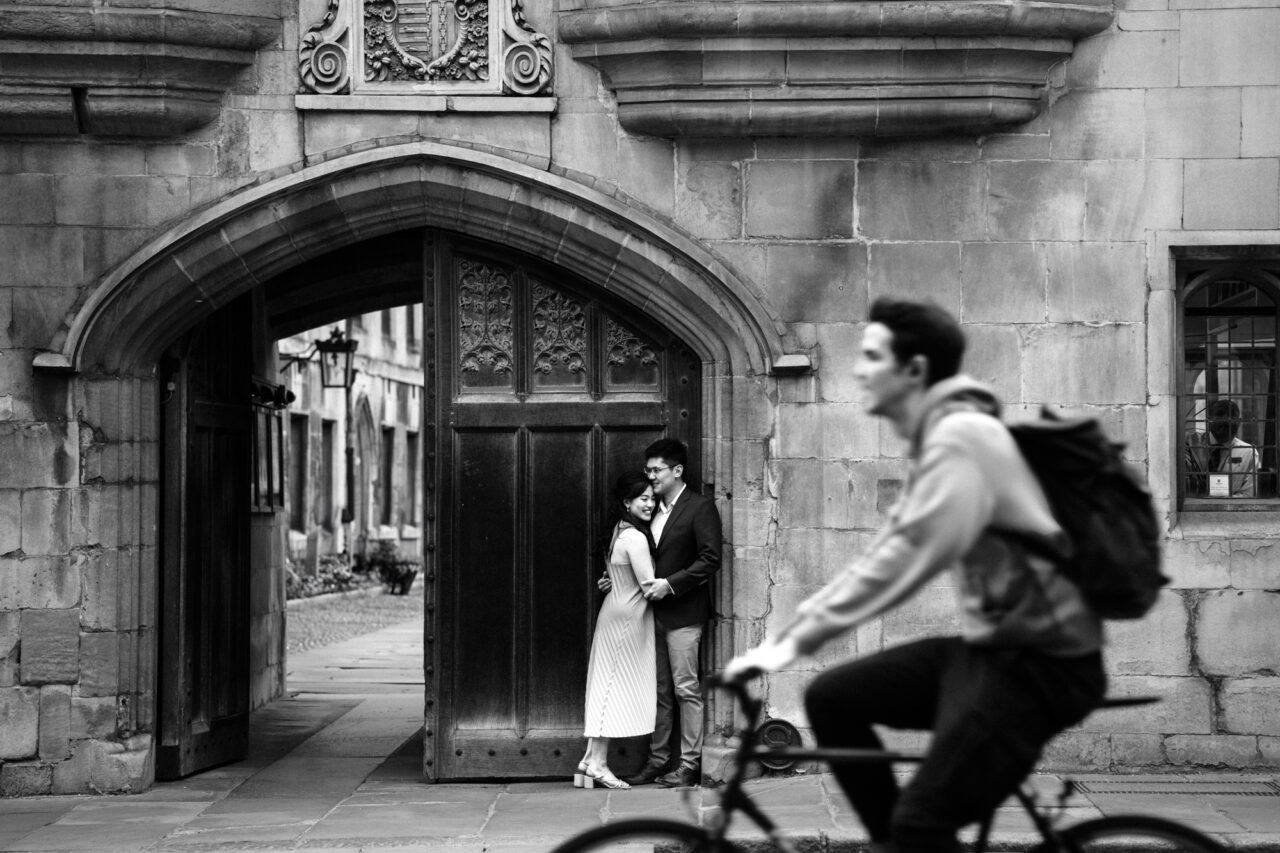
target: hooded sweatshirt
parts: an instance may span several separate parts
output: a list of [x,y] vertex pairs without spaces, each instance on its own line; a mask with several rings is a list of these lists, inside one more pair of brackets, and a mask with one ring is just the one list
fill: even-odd
[[1054,656],[1075,656],[1099,651],[1103,642],[1102,624],[1075,586],[1056,570],[1054,561],[1043,554],[1062,548],[1065,535],[1050,512],[1045,495],[999,416],[999,404],[992,391],[968,377],[958,376],[935,384],[926,393],[919,419],[912,431],[911,466],[901,498],[891,511],[888,523],[863,554],[824,587],[801,604],[794,619],[781,634],[795,638],[802,653],[811,654],[827,640],[857,626],[908,599],[944,570],[953,572],[961,611],[961,636],[968,642],[981,645],[1030,647]]

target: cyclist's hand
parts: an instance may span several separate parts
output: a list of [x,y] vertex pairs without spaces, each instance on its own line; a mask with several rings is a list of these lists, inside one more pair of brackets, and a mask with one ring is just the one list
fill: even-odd
[[608,593],[612,587],[612,583],[607,570],[606,570],[598,580],[597,583],[598,588],[601,592]]
[[780,640],[771,640],[732,659],[725,667],[723,677],[727,680],[736,680],[752,674],[774,672],[786,666],[799,657],[798,643],[793,637],[785,637]]

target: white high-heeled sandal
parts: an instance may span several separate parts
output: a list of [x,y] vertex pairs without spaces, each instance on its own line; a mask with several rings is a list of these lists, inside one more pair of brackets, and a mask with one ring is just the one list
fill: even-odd
[[606,769],[602,770],[588,766],[584,782],[584,788],[591,789],[597,784],[608,789],[623,790],[632,788],[629,784],[617,778],[613,773]]
[[573,784],[575,788],[582,788],[586,787],[586,783],[588,767],[585,759],[578,764],[573,777]]

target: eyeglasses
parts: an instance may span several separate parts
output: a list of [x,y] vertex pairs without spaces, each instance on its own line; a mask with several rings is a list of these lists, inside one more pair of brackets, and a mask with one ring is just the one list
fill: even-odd
[[670,470],[670,466],[659,466],[655,467],[645,467],[642,471],[647,475],[656,475],[665,470]]

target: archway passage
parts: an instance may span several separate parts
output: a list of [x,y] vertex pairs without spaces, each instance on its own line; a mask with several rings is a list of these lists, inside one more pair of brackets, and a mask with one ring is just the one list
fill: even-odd
[[[604,565],[611,483],[625,470],[640,470],[645,446],[663,435],[682,439],[692,448],[688,481],[698,483],[700,456],[702,363],[676,336],[604,289],[554,265],[512,251],[508,248],[435,229],[415,229],[342,248],[264,282],[259,298],[216,312],[201,340],[226,324],[219,318],[256,304],[267,341],[352,315],[383,310],[419,299],[423,306],[421,412],[416,419],[424,454],[416,455],[426,494],[410,524],[421,532],[425,617],[424,626],[425,734],[423,769],[429,779],[540,778],[570,774],[582,746],[583,694],[595,617],[601,602],[595,583]],[[203,472],[201,489],[174,483],[170,493],[186,495],[185,519],[207,515],[187,530],[235,529],[238,503],[212,508],[203,496],[218,473],[196,464],[209,456],[192,446],[180,470]],[[202,694],[235,693],[225,674],[196,648],[161,692],[163,709],[179,709],[191,683],[202,685]],[[382,434],[386,459],[400,459],[386,443],[398,414],[393,380],[377,378],[377,365],[364,388],[390,383],[373,415],[349,412],[344,427]],[[174,561],[181,588],[189,591],[175,637],[201,618],[203,589],[221,589],[210,582],[208,561]],[[253,507],[263,541],[284,541],[270,532],[290,524],[289,507],[260,502]],[[386,516],[365,524],[358,505],[345,541],[361,548],[386,534]],[[163,741],[186,744],[200,741],[181,727],[200,723],[179,713],[166,713]],[[235,587],[246,574],[243,559],[212,568],[226,574],[226,584]],[[224,465],[222,491],[235,495],[243,465]],[[370,483],[355,482],[353,490],[331,485],[338,501],[366,494]],[[384,465],[355,466],[355,477],[389,477]],[[165,775],[182,775],[200,768],[198,758]],[[619,759],[622,767],[644,758],[638,748]],[[379,335],[376,321],[360,323],[364,335]],[[255,635],[246,645],[258,648],[277,645]],[[272,463],[272,471],[298,471],[300,466]],[[264,602],[245,601],[245,607],[262,613]],[[296,494],[289,483],[273,490],[282,495]],[[301,393],[297,405],[321,395]],[[262,626],[247,616],[236,624]]]
[[[760,476],[736,469],[736,440],[755,429],[735,400],[758,392],[758,379],[784,353],[783,328],[750,284],[738,279],[697,241],[610,196],[499,157],[426,142],[340,156],[233,194],[167,231],[124,262],[76,307],[65,329],[36,360],[37,367],[78,371],[87,389],[82,415],[90,423],[110,421],[112,394],[123,394],[142,424],[154,418],[154,368],[171,346],[242,296],[252,298],[254,349],[291,329],[315,328],[351,312],[428,299],[427,281],[438,287],[437,251],[428,265],[424,237],[405,242],[400,235],[407,233],[461,235],[488,247],[491,262],[522,258],[553,273],[540,281],[585,297],[592,317],[636,318],[630,330],[648,344],[681,341],[701,377],[687,389],[691,405],[668,406],[661,420],[631,421],[637,446],[644,432],[672,429],[671,412],[689,411],[690,418],[679,425],[699,463],[706,490],[723,482],[724,493]],[[151,634],[137,629],[138,677],[119,685],[141,730],[157,718],[148,666],[163,653]],[[570,403],[602,406],[590,393],[535,388],[523,380],[511,393],[520,407],[550,417]],[[451,423],[445,407],[455,388],[434,389],[432,447],[455,450],[444,442],[454,428],[484,429],[484,424]],[[138,593],[131,612],[145,612],[151,593],[145,551],[132,586]],[[720,660],[731,640],[727,624],[713,632],[708,656]],[[429,484],[453,458],[427,456],[428,436],[422,435]],[[122,532],[120,548],[146,547],[146,518],[138,533]],[[255,670],[254,703],[269,692],[271,669]],[[598,353],[610,329],[598,318],[587,323]],[[528,428],[512,439],[522,466],[528,459]],[[731,612],[732,589],[726,584],[718,589],[722,612]],[[468,387],[468,402],[497,405],[484,392]],[[434,534],[437,553],[444,553],[448,540],[443,529]],[[426,329],[441,342],[450,322]],[[633,408],[661,409],[639,398],[625,401]],[[432,699],[431,714],[441,715],[442,690]],[[158,556],[157,574],[177,571]],[[348,264],[347,274],[334,276],[336,261]],[[732,537],[732,514],[725,512],[726,535]],[[433,378],[445,365],[439,360],[427,375]],[[256,363],[269,379],[275,369]],[[551,420],[546,436],[563,426]],[[121,487],[145,492],[146,484]],[[140,453],[156,452],[143,442]],[[437,631],[437,645],[449,639]]]

